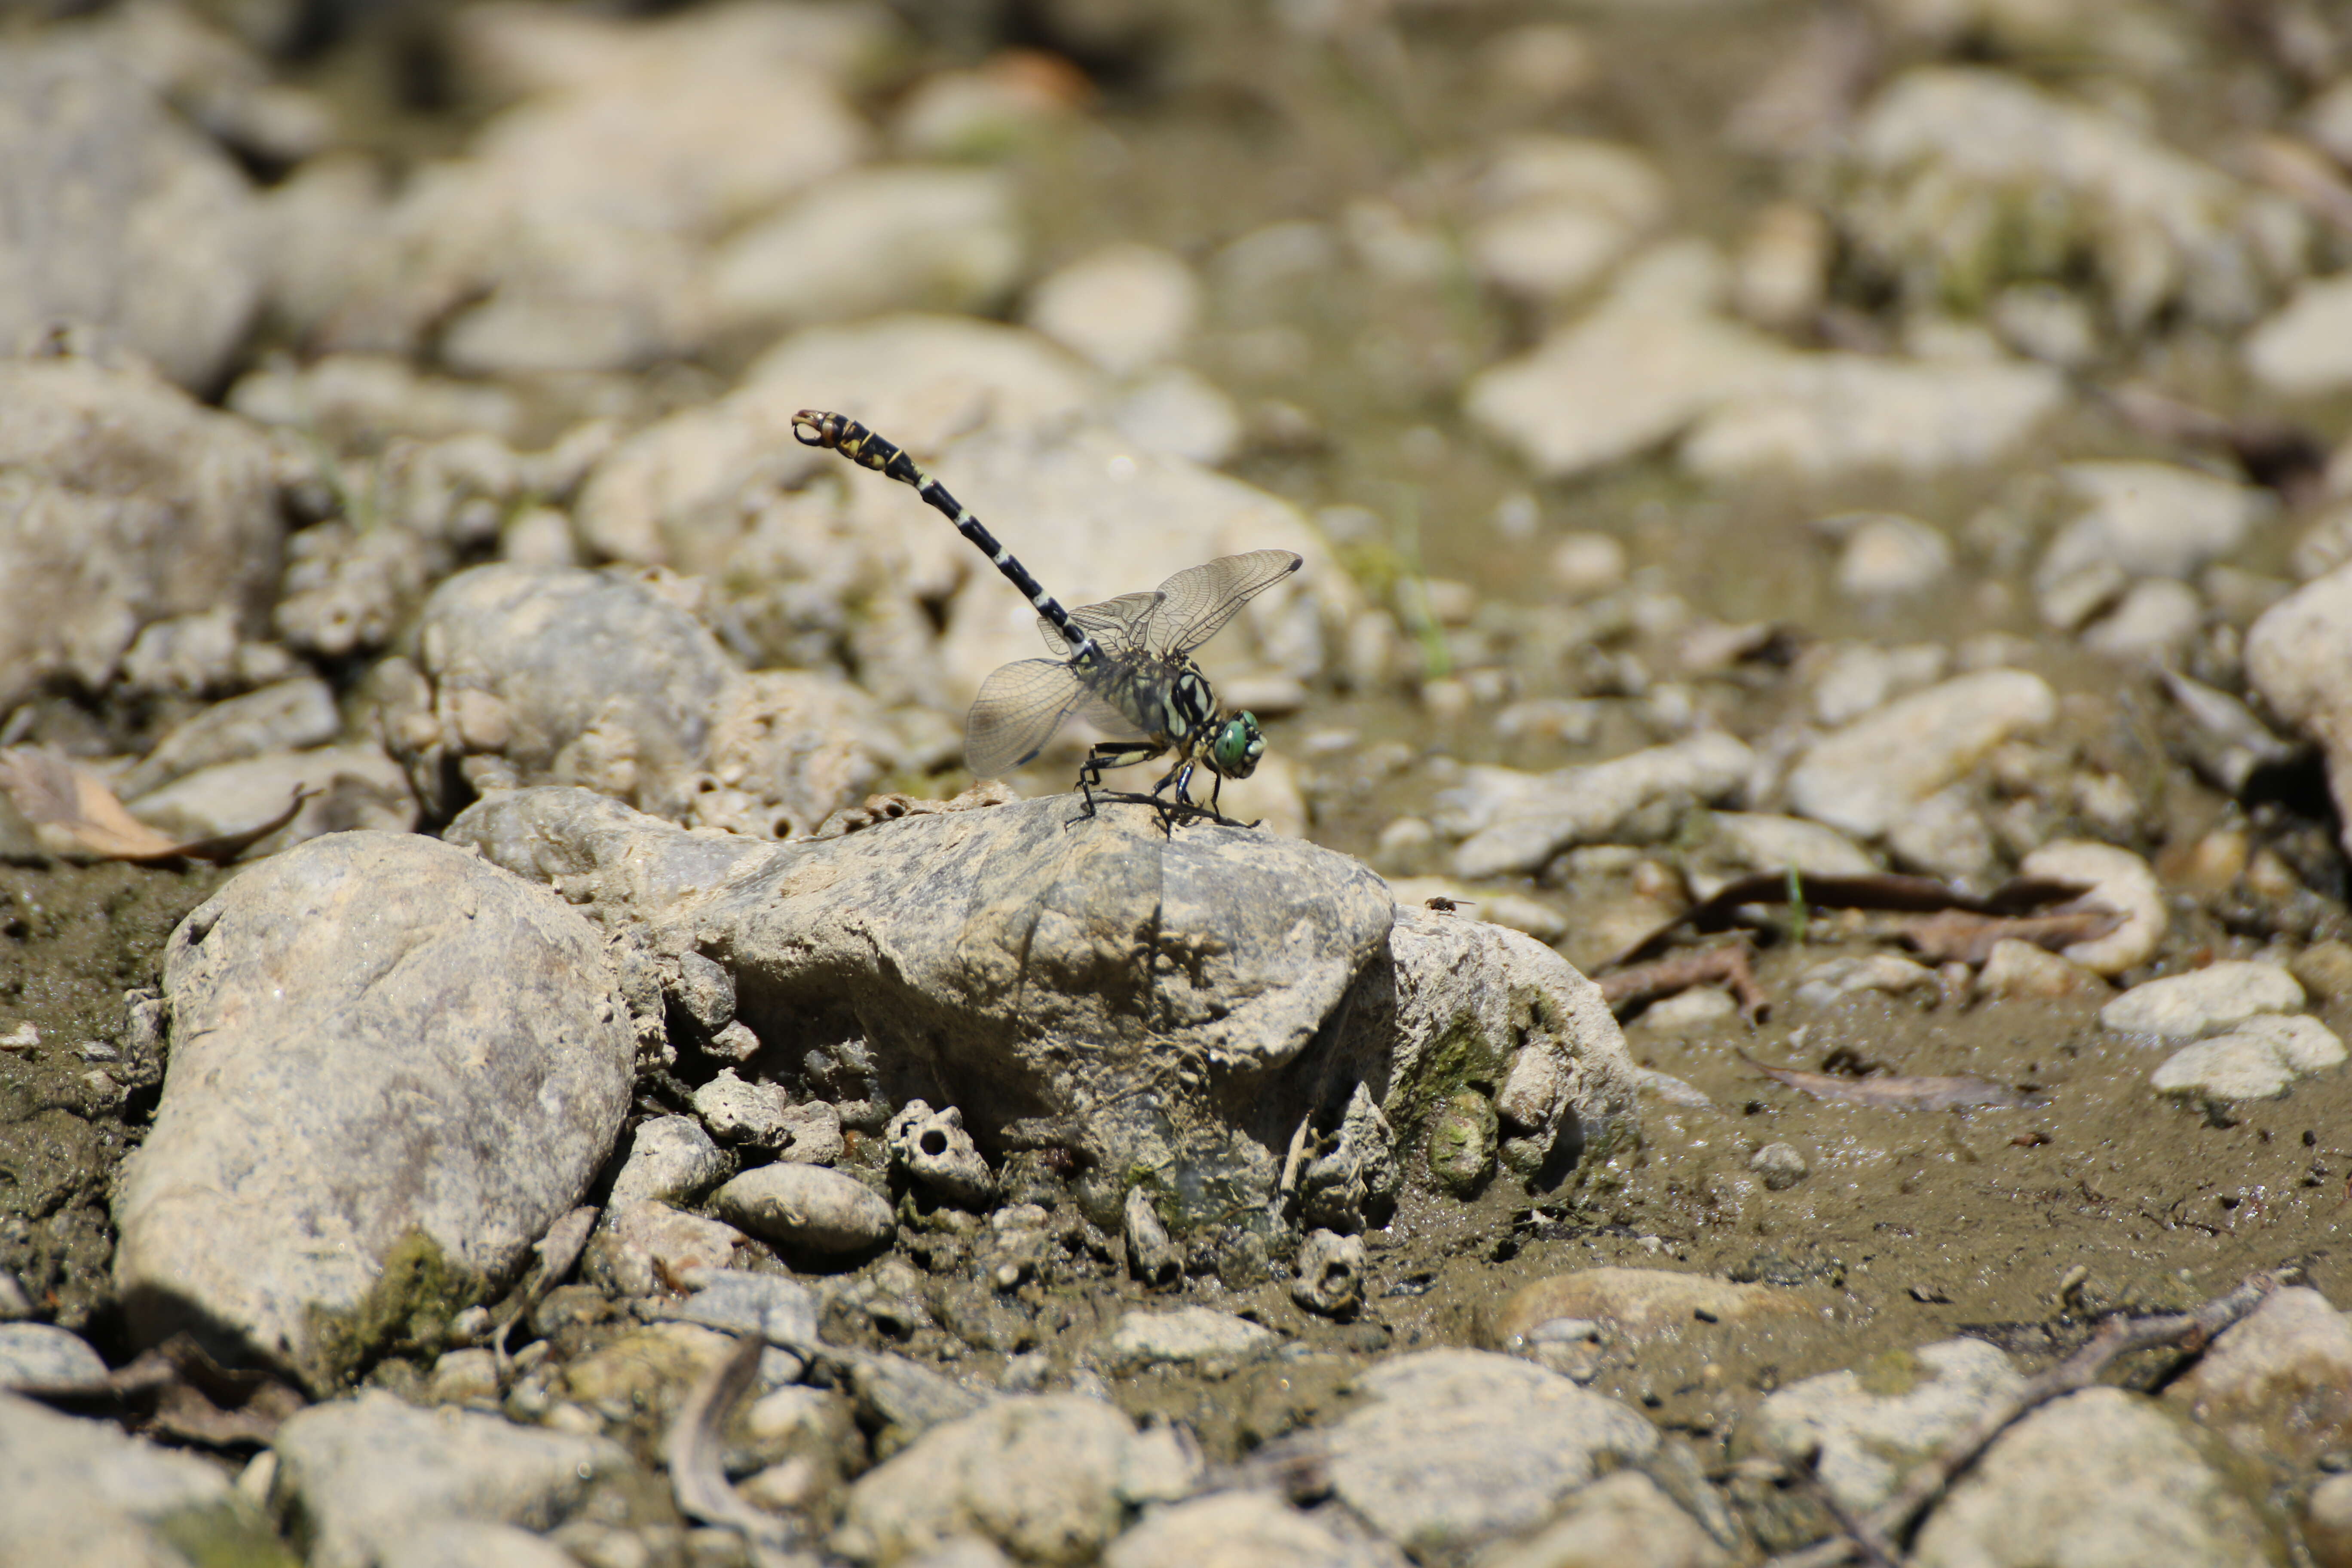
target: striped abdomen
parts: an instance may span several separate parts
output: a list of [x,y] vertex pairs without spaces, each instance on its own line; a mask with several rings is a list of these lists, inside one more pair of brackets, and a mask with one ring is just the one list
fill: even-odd
[[1099,661],[1099,649],[1090,637],[974,515],[910,458],[902,448],[842,415],[804,409],[793,418],[793,435],[801,444],[835,450],[855,462],[914,488],[926,502],[950,520],[968,541],[982,551],[1064,639],[1072,663],[1083,669]]

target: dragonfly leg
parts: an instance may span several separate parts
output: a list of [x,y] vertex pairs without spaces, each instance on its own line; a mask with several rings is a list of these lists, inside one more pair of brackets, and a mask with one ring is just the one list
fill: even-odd
[[1106,742],[1094,746],[1080,769],[1078,784],[1084,803],[1076,820],[1094,816],[1096,810],[1094,792],[1104,784],[1102,775],[1106,769],[1127,766],[1148,760],[1159,754],[1160,749],[1147,742]]

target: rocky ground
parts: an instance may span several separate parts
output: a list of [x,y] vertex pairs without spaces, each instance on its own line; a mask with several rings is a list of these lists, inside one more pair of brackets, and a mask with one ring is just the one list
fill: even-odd
[[[965,7],[738,1],[631,15],[547,5],[125,4],[0,14],[0,1563],[1047,1565],[2352,1564],[2352,1088],[2345,820],[2352,751],[2352,18],[2314,3],[1307,0],[1215,8],[1108,0]],[[1201,651],[1219,693],[1265,721],[1267,758],[1221,798],[1250,828],[1070,795],[1081,731],[1008,782],[964,770],[962,718],[991,669],[1039,653],[1031,609],[911,490],[792,438],[802,408],[838,409],[908,447],[1069,605],[1139,591],[1218,554],[1281,548],[1306,561]]]

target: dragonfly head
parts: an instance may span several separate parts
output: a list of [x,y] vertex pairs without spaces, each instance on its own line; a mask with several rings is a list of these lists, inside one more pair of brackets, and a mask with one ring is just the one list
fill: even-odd
[[1241,779],[1251,776],[1266,749],[1264,735],[1253,713],[1244,711],[1227,718],[1219,728],[1207,753],[1208,765],[1223,778]]

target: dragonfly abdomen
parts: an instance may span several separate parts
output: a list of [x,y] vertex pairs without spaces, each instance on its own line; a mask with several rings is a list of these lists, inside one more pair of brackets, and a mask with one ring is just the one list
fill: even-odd
[[1098,659],[1099,652],[1090,637],[967,508],[910,458],[903,449],[856,421],[835,414],[803,409],[793,420],[794,437],[803,445],[833,449],[855,462],[912,487],[926,502],[950,520],[966,540],[981,550],[1066,642],[1071,661],[1084,668]]

